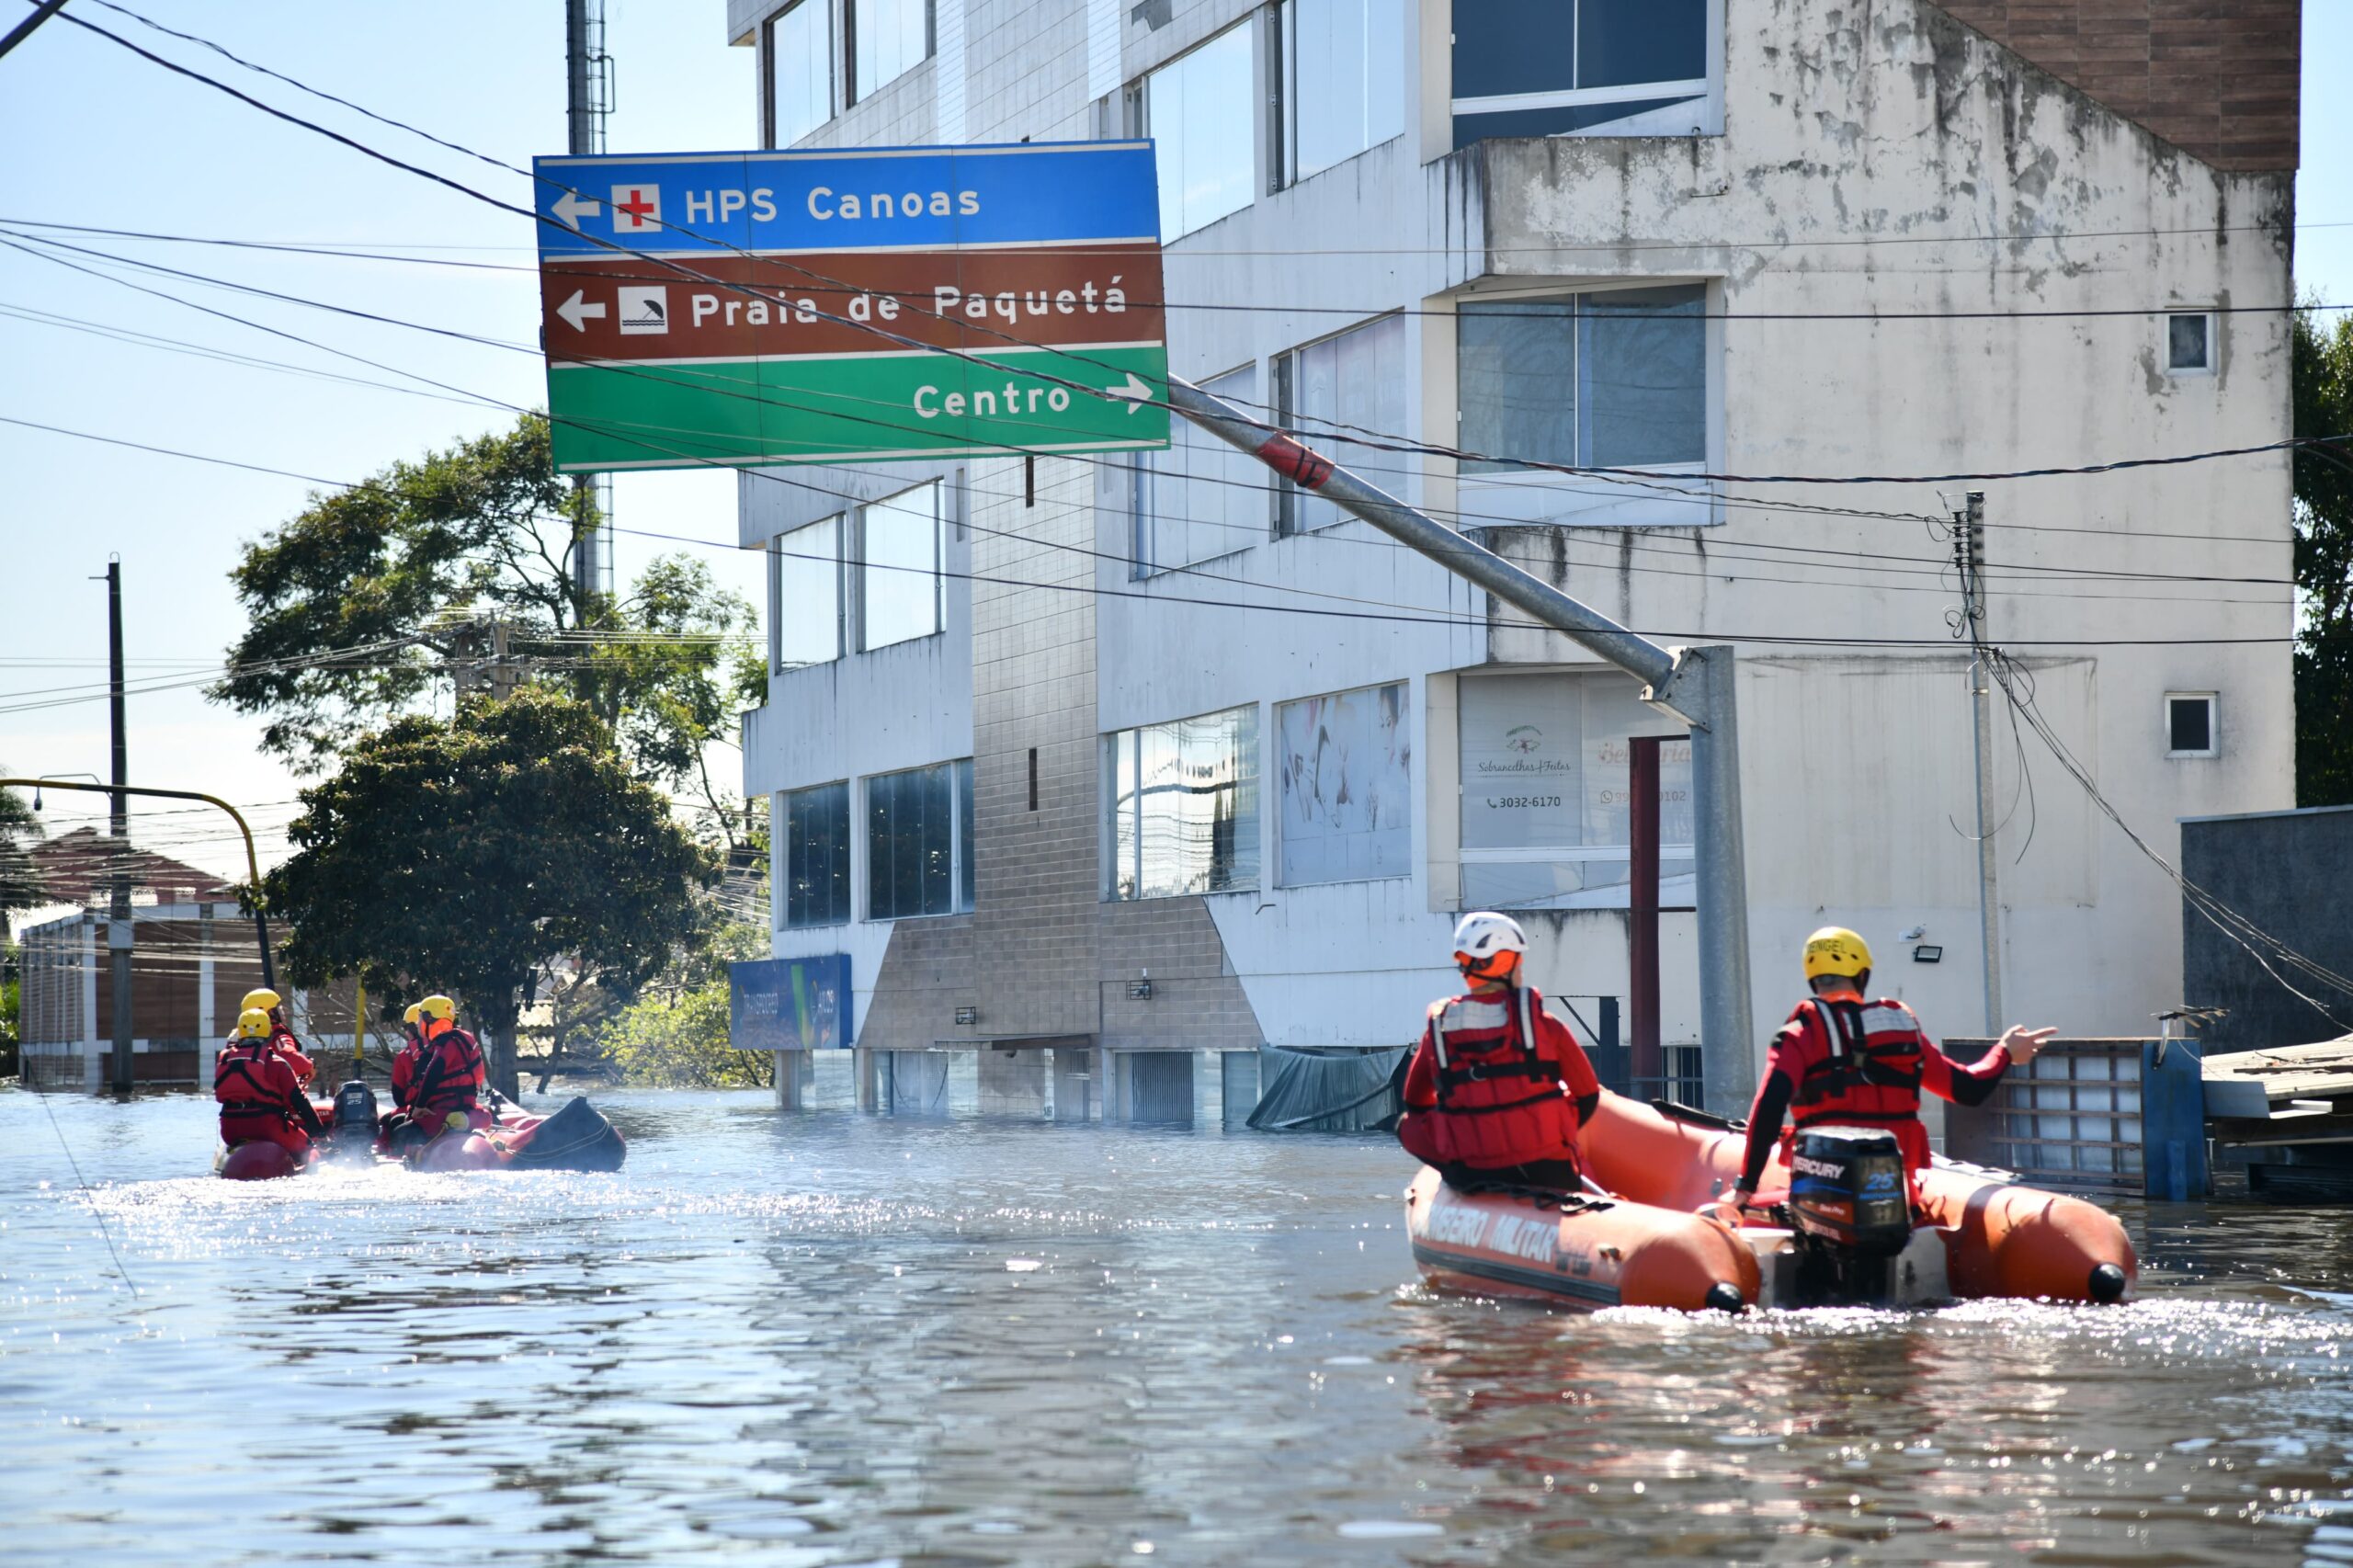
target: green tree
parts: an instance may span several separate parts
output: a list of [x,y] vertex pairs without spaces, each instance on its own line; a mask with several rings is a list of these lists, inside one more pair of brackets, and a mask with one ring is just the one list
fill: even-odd
[[0,789],[0,935],[6,932],[10,915],[16,911],[34,907],[42,901],[43,893],[40,878],[29,850],[41,838],[38,819],[20,792]]
[[19,1041],[20,997],[19,952],[9,937],[10,917],[17,910],[33,907],[41,901],[41,885],[28,848],[40,836],[37,820],[21,794],[0,789],[0,1077],[18,1073],[17,1049]]
[[303,811],[288,830],[296,853],[266,878],[270,908],[292,926],[284,959],[288,977],[308,986],[357,973],[391,1007],[439,989],[459,996],[481,1028],[498,1087],[515,1092],[515,1024],[557,960],[626,996],[660,971],[699,929],[699,893],[716,875],[711,857],[674,822],[664,795],[624,766],[604,722],[583,703],[553,688],[525,688],[505,701],[470,698],[451,721],[410,715],[352,745],[334,777],[301,792]]
[[509,660],[524,679],[560,686],[605,721],[642,778],[704,795],[718,823],[734,821],[703,766],[707,745],[731,743],[736,710],[756,704],[764,677],[753,605],[716,585],[707,566],[685,555],[658,558],[623,596],[608,598],[574,580],[580,543],[599,523],[586,496],[552,470],[546,419],[528,414],[514,426],[386,469],[348,491],[314,497],[297,516],[248,547],[231,574],[249,623],[227,654],[233,673],[209,689],[211,699],[267,719],[260,744],[303,773],[326,770],[348,738],[417,710],[460,672],[483,675],[496,652],[493,623],[504,630]]
[[765,956],[767,933],[754,926],[735,924],[713,931],[709,940],[688,953],[600,1031],[598,1044],[630,1083],[664,1087],[764,1087],[770,1084],[774,1062],[767,1052],[736,1050],[732,1043],[729,960]]
[[[2293,460],[2295,527],[2294,562],[2302,614],[2293,671],[2297,720],[2297,801],[2302,807],[2353,803],[2353,445],[2299,448]],[[2309,309],[2295,315],[2292,344],[2294,433],[2300,437],[2353,435],[2353,318],[2340,317],[2325,329]]]

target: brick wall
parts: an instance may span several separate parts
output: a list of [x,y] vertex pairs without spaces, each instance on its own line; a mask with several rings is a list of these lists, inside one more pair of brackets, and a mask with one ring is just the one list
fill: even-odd
[[2289,171],[2299,165],[2300,0],[1938,0],[1942,9],[2110,108],[2217,168],[2237,172]]
[[[975,464],[972,556],[975,576],[1069,585],[1069,589],[975,580],[972,587],[977,903],[975,984],[983,1034],[995,1036],[1093,1036],[1101,1028],[1095,988],[1099,898],[1098,756],[1095,655],[1094,562],[1081,551],[1094,549],[1096,470],[1090,464],[1041,458],[1037,464],[1036,506],[1025,506],[1019,463]],[[1029,752],[1038,753],[1037,810],[1029,808]]]

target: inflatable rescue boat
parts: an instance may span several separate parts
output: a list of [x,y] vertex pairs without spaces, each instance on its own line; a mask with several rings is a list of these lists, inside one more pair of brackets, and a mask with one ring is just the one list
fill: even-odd
[[271,1141],[247,1141],[225,1151],[215,1164],[218,1174],[226,1179],[260,1180],[298,1175],[325,1164],[404,1164],[415,1169],[440,1171],[506,1168],[613,1171],[622,1167],[627,1145],[620,1132],[584,1097],[576,1096],[551,1116],[528,1115],[510,1103],[499,1100],[494,1119],[484,1124],[449,1129],[429,1139],[415,1138],[397,1150],[390,1146],[381,1130],[373,1091],[356,1078],[343,1085],[333,1102],[313,1102],[327,1135],[313,1142],[307,1161]]
[[1688,1311],[1842,1303],[1915,1305],[1993,1296],[2109,1303],[2128,1298],[2137,1278],[2137,1256],[2120,1221],[2092,1202],[2018,1185],[2006,1174],[1942,1160],[1919,1174],[1917,1215],[1904,1203],[1901,1158],[1887,1132],[1862,1128],[1812,1128],[1799,1137],[1794,1188],[1790,1165],[1770,1164],[1746,1224],[1735,1228],[1701,1210],[1730,1196],[1746,1148],[1742,1125],[1664,1102],[1646,1105],[1607,1092],[1578,1138],[1594,1192],[1563,1195],[1506,1186],[1456,1187],[1425,1166],[1405,1197],[1415,1261],[1432,1286],[1473,1293],[1531,1298],[1567,1307],[1658,1306]]

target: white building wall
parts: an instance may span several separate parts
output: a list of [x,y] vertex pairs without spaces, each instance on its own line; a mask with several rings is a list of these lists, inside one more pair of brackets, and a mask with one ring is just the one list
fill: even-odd
[[[1382,310],[1406,306],[1418,437],[1454,442],[1454,300],[1653,280],[1711,285],[1711,463],[1734,474],[1972,474],[2263,444],[2288,434],[2287,324],[2276,312],[2218,315],[2215,374],[2168,376],[2158,310],[2279,304],[2289,294],[2288,176],[2222,175],[1918,2],[1724,0],[1720,135],[1490,142],[1449,154],[1446,0],[1408,6],[1406,133],[1168,245],[1171,367],[1198,377],[1271,357]],[[1994,636],[2026,663],[2040,709],[2137,831],[2170,856],[2177,816],[2282,807],[2293,799],[2287,588],[2083,575],[2117,571],[2281,580],[2290,575],[2288,464],[2269,456],[2082,477],[1816,486],[1736,482],[1712,526],[1499,532],[1501,548],[1661,641],[1738,643],[1758,1029],[1786,1010],[1802,934],[1835,918],[1881,944],[1881,986],[1915,1001],[1938,1030],[1980,1027],[1969,718],[1932,517],[1986,490]],[[1097,718],[1102,731],[1256,702],[1266,757],[1276,702],[1391,679],[1413,682],[1416,853],[1410,879],[1293,889],[1277,886],[1279,803],[1262,768],[1262,889],[1205,901],[1267,1038],[1286,1044],[1375,1044],[1403,1039],[1449,979],[1444,937],[1458,903],[1453,673],[1484,666],[1592,667],[1561,638],[1480,626],[1485,598],[1354,522],[1134,583],[1120,561],[1097,563]],[[2078,1032],[2132,1032],[2179,996],[2179,907],[2173,891],[2027,733],[2000,723],[2005,984],[2011,1016]],[[780,679],[746,740],[748,789],[941,757],[958,723],[970,747],[970,667],[952,633],[935,662]],[[975,141],[1117,130],[1101,89],[1100,8],[968,0],[964,121]],[[1533,918],[1535,978],[1562,994],[1624,990],[1623,917],[1592,912]],[[1249,12],[1241,0],[1173,0],[1163,27],[1121,6],[1120,80],[1127,83]],[[1492,520],[1442,458],[1383,457],[1373,477],[1442,515]],[[2165,760],[2161,700],[2168,688],[2222,692],[2220,758]],[[1690,918],[1665,917],[1666,1040],[1698,1039]],[[890,143],[921,119],[894,98],[861,107],[824,132],[836,142]],[[1129,551],[1123,472],[1099,470],[1097,551]],[[1896,933],[1923,925],[1944,962],[1915,965]],[[746,482],[745,542],[775,531]]]

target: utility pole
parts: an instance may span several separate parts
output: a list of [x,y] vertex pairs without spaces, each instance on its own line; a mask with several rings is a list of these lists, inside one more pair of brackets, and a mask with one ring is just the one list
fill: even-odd
[[1972,699],[1984,1027],[1989,1039],[2002,1030],[1998,870],[1994,816],[1994,711],[1984,594],[1984,492],[1967,492],[1964,511],[1955,515],[1955,564],[1961,586],[1965,630],[1971,645],[1970,687]]
[[490,624],[491,642],[490,679],[494,701],[503,702],[512,696],[517,681],[517,670],[510,655],[510,627],[502,619],[494,619]]
[[[604,0],[565,0],[566,28],[568,152],[574,156],[592,156],[605,152],[605,120],[610,110],[609,75],[610,59],[604,50]],[[575,529],[573,571],[576,597],[585,609],[597,595],[610,593],[609,480],[581,474],[574,479],[574,490],[584,518],[593,514],[597,519],[593,527]]]
[[108,913],[108,947],[111,1014],[111,1085],[118,1095],[129,1096],[133,1087],[132,971],[133,933],[131,916],[127,809],[128,775],[119,559],[110,559],[105,576],[108,594],[111,749],[111,783],[109,833],[112,865]]
[[1692,749],[1704,1071],[1708,1108],[1733,1116],[1747,1108],[1755,1083],[1745,870],[1733,651],[1729,646],[1666,648],[1618,623],[1281,433],[1273,433],[1233,405],[1176,377],[1167,381],[1172,409],[1291,481],[1325,498],[1644,682],[1643,700],[1688,725]]

